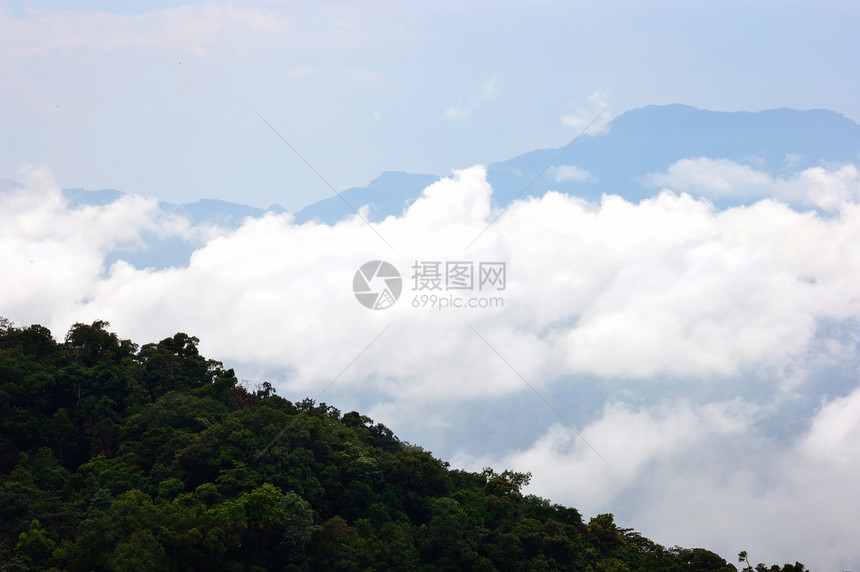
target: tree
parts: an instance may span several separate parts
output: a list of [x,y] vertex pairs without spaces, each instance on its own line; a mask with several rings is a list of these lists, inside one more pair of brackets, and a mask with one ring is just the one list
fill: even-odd
[[115,333],[107,331],[108,322],[101,320],[97,320],[89,325],[76,322],[65,336],[65,345],[85,366],[91,366],[100,361],[112,361],[117,362],[134,354],[137,346],[128,340],[120,340]]
[[303,565],[307,562],[306,546],[314,530],[313,521],[313,510],[310,504],[294,492],[286,492],[278,502],[278,508],[287,516],[284,523],[282,540],[277,549],[286,563],[296,565]]
[[769,567],[762,563],[759,563],[753,568],[748,557],[747,551],[742,551],[738,554],[739,562],[747,564],[741,571],[746,572],[808,572],[805,566],[799,562],[795,562],[795,564],[789,564],[787,563],[780,567],[774,564]]
[[54,541],[50,539],[37,519],[33,519],[28,530],[20,534],[15,549],[15,554],[26,564],[34,569],[45,569],[49,567],[54,560],[53,555],[56,545]]
[[362,570],[363,543],[355,529],[347,524],[345,520],[339,516],[335,516],[323,523],[320,529],[312,534],[308,547],[308,553],[311,569],[316,570],[352,572]]

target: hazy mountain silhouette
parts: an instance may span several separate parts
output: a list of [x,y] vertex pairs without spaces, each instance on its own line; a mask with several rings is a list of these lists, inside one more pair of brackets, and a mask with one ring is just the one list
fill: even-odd
[[[648,174],[665,172],[674,162],[689,158],[729,159],[777,177],[789,175],[813,166],[860,162],[860,125],[833,111],[780,109],[755,112],[714,112],[678,104],[647,107],[631,110],[612,120],[607,133],[577,138],[562,154],[562,148],[534,150],[487,166],[488,179],[493,187],[493,201],[496,206],[505,206],[519,196],[541,196],[549,189],[593,200],[605,193],[618,194],[634,202],[653,195],[658,190],[648,185]],[[385,172],[365,186],[348,189],[301,209],[294,215],[297,225],[316,220],[330,225],[355,214],[355,210],[367,207],[367,219],[377,222],[390,215],[399,215],[441,175]],[[159,203],[162,210],[188,218],[193,224],[207,223],[237,229],[247,217],[258,217],[268,212],[283,213],[284,208],[276,204],[264,209],[209,198],[188,204]],[[153,235],[144,238],[146,249],[136,247],[112,252],[107,262],[121,258],[139,267],[163,267],[187,263],[190,253],[199,246],[176,237],[162,238]],[[63,192],[70,205],[107,204],[123,195],[120,191],[68,189]],[[736,198],[715,200],[720,207],[744,202]],[[0,192],[15,187],[14,181],[4,180]],[[463,166],[470,166],[466,157]]]
[[334,196],[309,205],[296,214],[296,223],[300,224],[312,220],[317,220],[331,224],[356,213],[350,205],[356,209],[365,205],[369,206],[368,220],[375,222],[393,214],[397,215],[422,194],[423,189],[441,178],[439,176],[424,174],[413,174],[401,172],[385,172],[365,187],[348,189],[340,193],[341,197]]

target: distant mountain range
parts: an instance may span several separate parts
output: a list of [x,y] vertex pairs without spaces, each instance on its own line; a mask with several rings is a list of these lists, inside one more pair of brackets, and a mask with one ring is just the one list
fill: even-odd
[[[713,112],[677,104],[633,109],[612,120],[607,133],[580,137],[567,148],[538,149],[486,167],[495,206],[505,206],[519,196],[540,196],[552,190],[593,200],[608,192],[635,202],[653,195],[657,189],[649,183],[649,174],[665,172],[675,161],[690,158],[728,159],[774,176],[787,176],[813,166],[860,162],[860,125],[833,111],[780,109],[755,112]],[[308,206],[294,214],[298,224],[316,220],[330,225],[355,213],[352,208],[367,206],[370,221],[379,221],[390,215],[398,215],[421,195],[423,189],[442,177],[437,174],[417,174],[386,171],[365,187],[349,189]],[[193,224],[209,223],[236,229],[248,217],[258,217],[268,212],[282,213],[286,210],[276,204],[265,209],[210,199],[188,204],[161,203],[161,210],[186,217]],[[122,258],[138,267],[162,267],[185,264],[196,246],[178,237],[161,238],[144,236],[146,247],[113,252],[106,263]],[[108,204],[123,195],[117,190],[64,189],[64,194],[71,206]],[[744,202],[739,198],[725,198],[714,201],[720,208]],[[0,191],[16,186],[11,180],[0,181]],[[466,157],[463,166],[470,166]]]
[[[580,137],[559,157],[562,148],[535,150],[508,160],[488,165],[487,172],[495,206],[505,206],[518,196],[540,196],[552,190],[593,200],[605,193],[618,194],[634,202],[652,196],[656,190],[647,184],[646,174],[665,172],[673,163],[686,158],[706,157],[753,165],[755,169],[777,177],[822,164],[860,162],[860,125],[835,112],[824,110],[799,111],[785,108],[758,112],[713,112],[682,105],[666,105],[641,108],[624,113],[611,122],[609,132],[601,135]],[[420,196],[423,189],[440,177],[387,172],[364,188],[349,189],[340,194],[355,208],[368,204],[372,222],[392,214],[396,215]],[[341,198],[335,196],[318,202],[297,213],[297,223],[315,219],[331,224],[354,213]],[[721,200],[721,207],[741,201]]]

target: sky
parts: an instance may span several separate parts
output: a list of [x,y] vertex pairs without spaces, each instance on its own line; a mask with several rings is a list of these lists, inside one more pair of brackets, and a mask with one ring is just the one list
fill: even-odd
[[214,198],[265,207],[275,202],[294,212],[333,193],[258,117],[262,116],[338,191],[365,184],[388,170],[447,175],[456,169],[503,160],[536,148],[559,147],[576,135],[582,120],[605,110],[607,119],[633,108],[654,104],[682,103],[710,110],[751,111],[781,107],[831,109],[860,122],[860,66],[857,33],[860,11],[855,2],[731,1],[707,2],[390,2],[386,1],[268,2],[138,2],[3,0],[0,4],[0,177],[19,180],[21,167],[48,165],[63,187],[110,188],[178,203]]
[[[287,399],[317,398],[346,411],[356,409],[460,468],[531,471],[530,492],[576,507],[587,517],[611,511],[618,522],[666,545],[702,546],[734,561],[739,550],[767,564],[801,561],[814,570],[860,570],[855,524],[860,504],[860,176],[857,164],[823,165],[775,176],[724,158],[688,157],[648,177],[652,195],[638,203],[610,193],[595,201],[556,193],[516,201],[503,213],[493,208],[484,164],[538,148],[560,147],[603,111],[590,136],[612,128],[610,118],[635,107],[672,102],[728,111],[780,108],[828,108],[860,121],[856,27],[860,10],[849,3],[611,3],[392,3],[386,2],[137,4],[120,12],[109,3],[4,2],[0,21],[1,175],[21,184],[0,194],[0,314],[20,325],[43,323],[61,338],[72,323],[105,319],[121,337],[144,343],[182,332],[199,337],[203,355],[226,362],[250,385],[270,380]],[[269,214],[233,228],[194,223],[157,204],[213,198],[264,207],[276,201],[292,211],[347,187],[364,185],[387,169],[443,175],[407,211],[371,225],[354,216],[334,224],[295,224],[290,214]],[[187,264],[154,270],[106,260],[118,246],[143,245],[150,237],[180,237],[200,245]],[[389,309],[368,310],[354,296],[359,266],[374,260],[387,260],[402,276],[400,299]],[[70,206],[61,188],[117,188],[129,194],[108,205]],[[751,189],[764,198],[721,210],[712,201]],[[470,288],[448,288],[447,264],[472,271]],[[377,292],[393,285],[371,271],[368,287]],[[267,122],[314,167],[325,183],[272,131]],[[444,288],[429,290],[434,268],[441,269]],[[503,283],[482,267],[506,269]],[[573,163],[563,176],[579,177]]]

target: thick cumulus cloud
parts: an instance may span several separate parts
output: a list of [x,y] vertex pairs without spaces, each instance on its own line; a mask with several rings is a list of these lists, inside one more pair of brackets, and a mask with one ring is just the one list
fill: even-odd
[[650,408],[634,408],[616,401],[608,402],[598,419],[578,434],[562,424],[555,423],[528,448],[511,452],[502,458],[490,456],[471,458],[460,455],[454,461],[475,467],[497,464],[533,473],[532,490],[553,499],[562,499],[589,514],[599,512],[627,489],[647,483],[643,475],[654,471],[655,466],[686,456],[696,457],[695,451],[704,443],[743,435],[749,428],[749,416],[754,413],[754,407],[737,400],[696,405],[682,399],[663,400]]
[[53,324],[59,315],[76,307],[94,295],[103,278],[105,256],[111,249],[143,247],[143,234],[159,237],[176,236],[198,243],[206,243],[221,230],[210,227],[193,227],[183,218],[159,211],[157,200],[128,195],[108,205],[70,208],[49,172],[44,169],[29,169],[24,174],[26,185],[0,194],[0,263],[2,270],[0,293],[0,309],[8,316],[26,322]]
[[[432,185],[402,214],[371,225],[354,216],[332,226],[311,222],[297,226],[289,213],[246,220],[237,230],[197,227],[160,211],[155,201],[129,196],[106,206],[70,207],[45,171],[33,171],[23,189],[0,194],[0,314],[20,324],[40,322],[60,335],[75,321],[108,320],[121,336],[147,343],[182,331],[200,337],[202,353],[236,366],[240,377],[271,380],[289,397],[355,396],[375,418],[410,436],[446,435],[442,452],[464,466],[496,465],[533,472],[533,491],[578,507],[588,514],[610,511],[663,542],[718,548],[726,556],[756,546],[755,559],[802,559],[817,568],[858,567],[860,555],[850,534],[856,512],[860,399],[857,350],[860,339],[860,213],[856,166],[810,169],[788,179],[776,179],[737,165],[707,159],[675,164],[653,182],[667,188],[636,204],[609,194],[596,203],[556,193],[515,202],[503,214],[492,210],[484,168],[465,169]],[[106,266],[106,252],[119,246],[145,248],[144,235],[179,236],[200,243],[187,265],[158,270],[135,267],[122,259]],[[387,260],[401,272],[401,299],[386,310],[370,310],[359,304],[352,292],[356,270],[370,260]],[[550,401],[558,415],[575,425],[594,451],[548,408],[542,424],[506,416],[480,423],[469,416],[473,404],[536,401],[529,386]],[[698,195],[730,194],[745,183],[767,198],[748,205],[720,210]],[[472,266],[476,279],[472,289],[445,289],[445,263]],[[506,284],[479,284],[481,263],[505,263]],[[523,434],[517,446],[495,435],[514,422]],[[456,431],[483,435],[483,448],[461,444]],[[441,271],[440,290],[427,289],[427,268]],[[824,214],[788,206],[799,202],[820,207]]]
[[[10,271],[4,290],[4,311],[18,318],[17,304],[38,303],[53,326],[62,329],[74,321],[103,317],[137,338],[166,335],[185,328],[201,335],[212,352],[228,360],[245,360],[292,373],[281,380],[302,388],[332,377],[331,364],[346,364],[390,322],[395,322],[381,359],[374,347],[348,378],[356,382],[411,379],[403,388],[388,387],[393,394],[464,395],[519,390],[517,381],[486,386],[480,373],[499,359],[491,353],[467,366],[445,356],[487,354],[487,345],[461,319],[466,318],[523,375],[541,382],[569,373],[624,378],[667,376],[723,377],[750,368],[780,370],[803,356],[821,318],[850,319],[860,314],[858,208],[845,200],[838,214],[827,219],[771,201],[723,211],[714,210],[709,203],[666,191],[635,205],[617,196],[606,196],[596,205],[555,193],[514,204],[466,250],[467,245],[493,220],[483,168],[472,168],[436,183],[405,213],[369,227],[357,216],[331,226],[313,223],[294,225],[290,215],[266,215],[229,232],[183,227],[183,219],[162,216],[153,202],[131,196],[107,206],[65,211],[57,190],[40,181],[6,198],[4,240]],[[488,291],[418,290],[412,276],[416,261],[455,262],[505,262],[508,280],[500,307],[459,311],[415,306],[421,296],[486,298]],[[103,269],[101,257],[110,244],[133,242],[144,230],[166,233],[215,233],[184,267],[161,270],[138,269],[122,261]],[[404,280],[403,300],[388,311],[369,311],[357,303],[351,290],[353,274],[364,261],[384,258],[399,268]],[[37,285],[42,293],[26,294]]]

